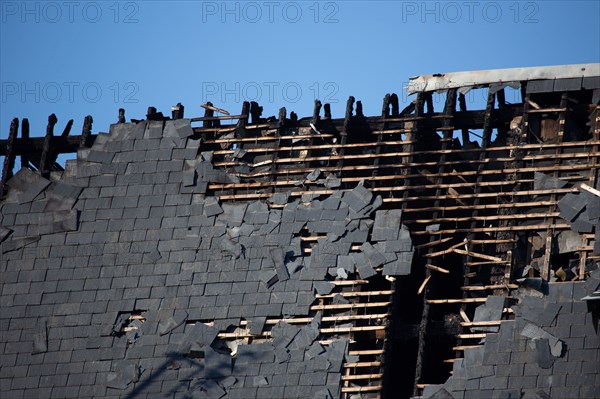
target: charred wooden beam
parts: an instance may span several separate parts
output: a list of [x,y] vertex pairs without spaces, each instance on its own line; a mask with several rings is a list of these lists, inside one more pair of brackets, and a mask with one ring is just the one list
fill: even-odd
[[[340,144],[344,145],[347,143],[348,133],[349,128],[351,121],[354,106],[355,98],[352,96],[350,96],[347,101],[345,116],[341,134],[340,135]],[[344,160],[342,158],[338,160],[337,166],[338,170],[336,174],[339,177],[343,176],[342,175],[341,167],[342,169]],[[345,155],[345,149],[346,148],[342,147],[339,152],[339,156],[342,157]]]
[[[29,140],[29,132],[30,128],[28,119],[24,118],[22,121],[21,131],[21,135],[23,142],[28,142]],[[29,167],[29,159],[28,154],[21,154],[21,168],[24,168]]]
[[251,122],[253,124],[257,124],[261,123],[261,116],[263,112],[263,107],[261,106],[256,102],[252,101],[250,104],[250,108]]
[[51,114],[48,119],[48,123],[44,140],[38,168],[43,177],[49,177],[51,163],[53,163],[52,159],[55,152],[51,144],[54,133],[54,128],[58,120],[55,114]]
[[208,107],[205,108],[204,115],[204,119],[202,122],[203,127],[213,127],[213,123],[212,118],[214,115],[214,110],[213,105],[211,102],[207,102]]
[[325,104],[324,105],[324,119],[328,119],[331,120],[332,118],[331,112],[330,105],[331,104],[327,103]]
[[[95,140],[95,135],[93,138],[91,134],[92,129],[93,119],[91,115],[89,115],[84,118],[84,122],[82,130],[82,134],[79,138],[79,147],[84,148],[92,147],[91,146]],[[55,150],[58,154],[58,151],[55,144]],[[77,136],[72,138],[77,139]]]
[[184,110],[185,108],[179,101],[176,105],[171,108],[172,112],[172,119],[183,119],[184,117]]
[[73,119],[70,119],[64,129],[61,135],[61,137],[65,137],[69,136],[71,129],[73,125]]
[[316,127],[318,122],[320,119],[320,112],[322,105],[321,103],[317,98],[314,103],[313,115],[311,121]]
[[126,122],[125,113],[125,109],[123,108],[119,108],[118,113],[118,123],[124,123]]
[[14,144],[18,133],[19,123],[18,118],[14,118],[11,123],[9,132],[9,136],[6,151],[2,172],[0,183],[0,196],[4,196],[4,190],[5,182],[12,177],[15,160]]

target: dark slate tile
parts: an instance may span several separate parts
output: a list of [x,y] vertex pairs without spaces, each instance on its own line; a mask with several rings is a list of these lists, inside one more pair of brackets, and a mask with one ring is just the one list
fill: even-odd
[[375,222],[372,233],[372,240],[376,241],[397,240],[400,229],[402,212],[401,210],[381,210],[376,212],[375,217]]
[[248,327],[251,334],[253,334],[257,335],[261,334],[264,328],[266,321],[266,317],[254,317],[256,318],[252,318],[248,324]]
[[578,214],[583,210],[586,205],[585,197],[584,196],[572,193],[568,193],[560,200],[559,200],[557,204],[560,210],[560,214],[562,218],[570,222],[574,221]]
[[216,198],[212,197],[207,197],[204,206],[204,214],[209,217],[221,214],[223,211]]
[[315,289],[319,295],[327,295],[331,293],[335,287],[336,286],[332,283],[324,281],[315,281],[313,284]]
[[566,186],[567,182],[563,180],[557,179],[549,175],[535,171],[534,176],[534,190],[560,189]]
[[528,81],[526,89],[527,93],[553,92],[554,88],[554,79],[550,79],[546,80],[532,80]]
[[589,77],[584,77],[582,81],[582,88],[587,89],[596,89],[600,88],[600,76],[587,76]]
[[217,382],[209,379],[197,380],[192,382],[190,386],[190,390],[197,388],[203,392],[206,398],[211,399],[218,399],[226,395],[226,392]]
[[554,91],[578,91],[581,89],[582,81],[582,77],[578,77],[576,78],[572,78],[556,79],[554,85]]
[[184,323],[188,316],[188,313],[184,310],[178,310],[174,312],[173,316],[165,319],[160,321],[159,326],[159,333],[161,336],[169,333]]
[[537,363],[541,369],[548,369],[552,367],[554,360],[550,352],[550,348],[548,339],[539,339],[534,341],[535,343],[537,355]]

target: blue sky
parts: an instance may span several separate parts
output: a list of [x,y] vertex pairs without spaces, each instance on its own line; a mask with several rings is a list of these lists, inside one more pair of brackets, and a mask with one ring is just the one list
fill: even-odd
[[208,100],[234,114],[239,113],[243,100],[257,100],[265,109],[263,116],[275,115],[282,105],[302,117],[311,115],[314,97],[331,102],[333,117],[343,117],[346,100],[350,94],[362,101],[366,115],[380,114],[383,95],[394,91],[405,101],[404,87],[409,77],[421,74],[484,69],[600,62],[600,1],[462,1],[440,2],[404,1],[280,1],[233,2],[211,1],[1,1],[0,56],[0,75],[1,87],[0,138],[6,138],[12,117],[29,117],[32,135],[44,135],[48,114],[55,113],[59,120],[55,133],[60,134],[68,119],[74,118],[73,134],[80,134],[84,116],[90,113],[94,118],[94,133],[108,131],[109,124],[116,121],[118,108],[125,107],[127,118],[143,119],[148,106],[155,106],[168,116],[172,105],[183,102],[187,117],[203,115],[199,105]]

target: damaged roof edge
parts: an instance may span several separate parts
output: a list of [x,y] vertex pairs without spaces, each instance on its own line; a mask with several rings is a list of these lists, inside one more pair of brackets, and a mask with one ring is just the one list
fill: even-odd
[[537,67],[515,68],[488,70],[471,71],[423,75],[410,78],[407,88],[408,94],[412,94],[420,92],[428,92],[453,88],[486,85],[493,83],[502,83],[515,82],[544,79],[559,79],[585,77],[593,77],[600,76],[600,63],[591,63],[589,64],[580,64],[553,66]]

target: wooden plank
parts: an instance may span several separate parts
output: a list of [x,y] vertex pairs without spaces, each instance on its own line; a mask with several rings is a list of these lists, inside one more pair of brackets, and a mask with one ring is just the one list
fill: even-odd
[[472,303],[482,303],[486,302],[486,298],[463,298],[461,299],[431,299],[426,301],[430,304],[451,304]]
[[596,196],[600,197],[600,190],[595,189],[591,187],[586,184],[582,184],[581,183],[580,188]]
[[382,386],[358,386],[356,387],[342,387],[341,391],[344,393],[353,393],[372,392],[378,392],[382,390]]
[[497,262],[502,263],[504,261],[500,258],[484,254],[478,253],[471,251],[467,251],[456,248],[452,251],[460,254],[470,256]]
[[482,339],[486,337],[487,333],[474,333],[472,334],[457,334],[456,337],[460,339]]
[[449,270],[430,264],[426,264],[425,267],[431,270],[434,270],[442,273],[449,274],[450,272]]
[[356,375],[352,375],[342,376],[342,380],[345,381],[361,380],[370,379],[368,380],[375,379],[381,379],[383,378],[383,374],[360,374]]
[[451,237],[448,237],[433,241],[432,241],[422,244],[415,246],[416,249],[422,249],[431,247],[453,240],[453,238]]
[[352,309],[368,308],[377,307],[386,307],[391,305],[391,302],[388,301],[386,302],[358,303],[342,304],[317,305],[310,306],[310,310],[329,310]]
[[519,286],[515,284],[508,284],[504,285],[500,284],[495,284],[495,285],[473,286],[464,286],[460,288],[464,291],[481,291],[485,290],[502,289],[510,290],[519,288]]

